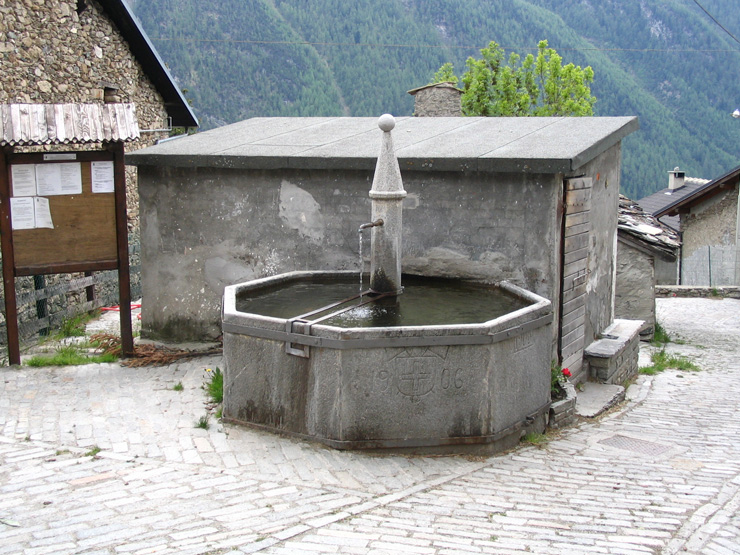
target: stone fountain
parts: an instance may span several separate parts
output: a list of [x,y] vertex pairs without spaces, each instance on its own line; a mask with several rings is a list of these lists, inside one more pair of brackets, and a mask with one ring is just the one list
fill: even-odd
[[371,221],[359,228],[371,230],[369,290],[357,292],[357,272],[293,272],[229,286],[223,295],[224,373],[224,420],[317,441],[338,449],[370,449],[421,452],[493,452],[513,446],[525,432],[544,430],[550,401],[550,375],[552,307],[550,301],[505,281],[497,284],[436,280],[431,276],[402,276],[401,269],[403,184],[392,141],[393,117],[387,114],[378,119],[383,139],[370,194],[372,205]]

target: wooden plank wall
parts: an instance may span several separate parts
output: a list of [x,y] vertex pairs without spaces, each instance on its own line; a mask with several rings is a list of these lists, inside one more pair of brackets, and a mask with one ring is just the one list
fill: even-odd
[[561,292],[561,313],[560,348],[563,368],[567,367],[575,374],[581,371],[583,354],[586,310],[586,287],[588,276],[589,237],[591,226],[590,218],[592,182],[590,178],[574,178],[565,181],[564,217],[563,281]]

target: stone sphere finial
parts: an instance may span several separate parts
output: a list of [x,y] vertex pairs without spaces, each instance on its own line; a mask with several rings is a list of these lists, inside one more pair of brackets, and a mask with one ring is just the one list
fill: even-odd
[[395,118],[390,114],[384,114],[380,116],[378,121],[378,125],[381,130],[385,132],[390,132],[395,126]]

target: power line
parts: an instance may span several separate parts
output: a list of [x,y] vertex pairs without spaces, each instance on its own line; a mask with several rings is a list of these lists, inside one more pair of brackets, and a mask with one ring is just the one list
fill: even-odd
[[692,0],[712,21],[716,24],[729,36],[736,42],[740,44],[740,40],[736,37],[727,29],[711,14],[697,1],[699,0]]
[[[295,41],[281,41],[217,39],[176,38],[160,37],[150,37],[150,41],[173,42],[214,43],[270,45],[329,46],[375,48],[418,48],[472,50],[479,50],[481,46],[465,45],[443,45],[372,43]],[[647,48],[643,49],[631,48],[609,48],[584,47],[580,48],[556,48],[560,52],[572,51],[619,52],[648,52],[671,53],[737,53],[738,49],[689,49],[677,48],[669,49]],[[524,51],[528,50],[536,51],[538,47],[515,47],[501,46],[504,50]]]

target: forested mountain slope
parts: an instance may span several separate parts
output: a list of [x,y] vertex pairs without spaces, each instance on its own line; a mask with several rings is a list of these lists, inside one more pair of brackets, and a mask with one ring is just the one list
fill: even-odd
[[[151,39],[192,102],[205,129],[255,116],[299,116],[412,114],[414,101],[405,91],[429,82],[436,70],[446,61],[454,62],[458,75],[464,72],[464,60],[494,39],[508,51],[535,52],[539,39],[546,39],[567,61],[593,67],[597,115],[638,115],[642,129],[624,141],[622,190],[636,199],[667,186],[667,171],[679,165],[688,175],[712,178],[740,163],[740,122],[728,116],[740,103],[740,45],[715,24],[693,0],[141,0],[132,3]],[[731,32],[740,37],[740,15],[732,0],[701,0],[701,4]]]

